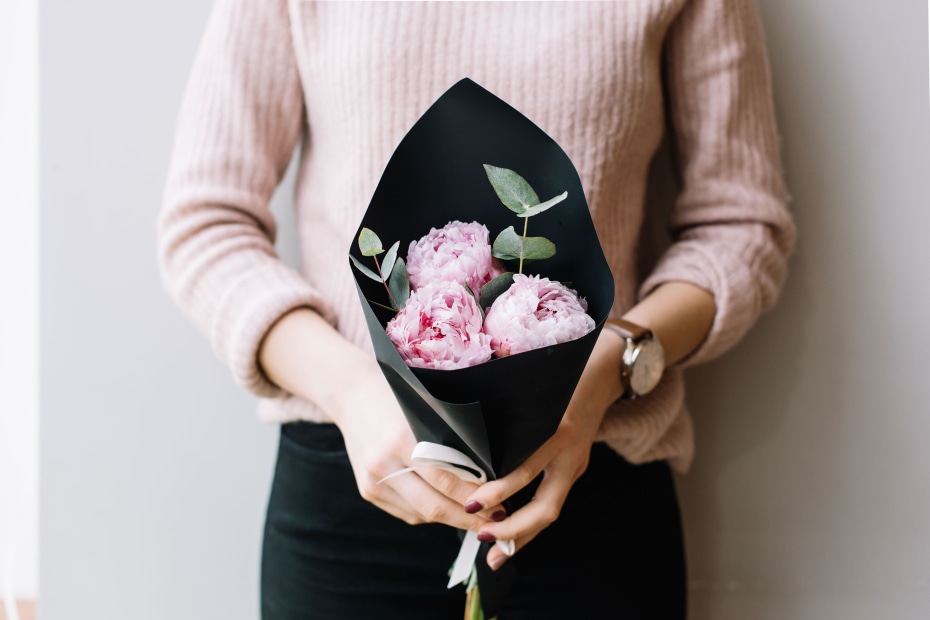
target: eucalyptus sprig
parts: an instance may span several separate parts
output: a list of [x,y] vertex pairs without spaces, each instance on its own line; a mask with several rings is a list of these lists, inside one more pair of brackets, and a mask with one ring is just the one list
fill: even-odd
[[503,260],[519,260],[518,273],[522,274],[524,262],[549,258],[556,253],[556,246],[549,240],[544,237],[527,237],[528,219],[553,207],[567,198],[567,191],[543,202],[531,186],[521,175],[510,169],[484,164],[486,174],[496,194],[506,207],[524,219],[523,232],[522,236],[518,235],[512,225],[498,235],[492,246],[492,255]]
[[[403,307],[410,295],[409,279],[404,259],[397,256],[399,248],[399,241],[395,242],[386,252],[383,248],[381,240],[372,230],[363,227],[359,235],[358,242],[359,250],[363,256],[373,258],[377,273],[364,265],[350,254],[349,257],[354,266],[363,274],[376,282],[380,282],[385,286],[391,306],[390,308],[374,302],[375,304],[390,310],[398,311]],[[377,256],[384,254],[383,260],[379,263]]]

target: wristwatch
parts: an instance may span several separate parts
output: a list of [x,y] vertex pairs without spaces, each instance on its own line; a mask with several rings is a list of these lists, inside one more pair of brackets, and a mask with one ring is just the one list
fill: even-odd
[[625,391],[621,398],[634,399],[651,391],[658,383],[665,369],[664,352],[661,344],[651,330],[621,318],[608,318],[604,326],[623,336],[626,342],[626,347],[622,359],[620,378]]

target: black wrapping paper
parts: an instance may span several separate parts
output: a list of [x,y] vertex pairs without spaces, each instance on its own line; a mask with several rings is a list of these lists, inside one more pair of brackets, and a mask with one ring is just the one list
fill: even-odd
[[[448,371],[407,367],[384,331],[392,313],[367,301],[385,302],[384,286],[353,271],[377,359],[417,439],[441,444],[460,450],[481,466],[490,480],[509,474],[552,435],[558,426],[613,303],[614,282],[597,236],[576,168],[558,144],[518,110],[466,77],[447,90],[418,120],[397,147],[385,169],[357,232],[369,227],[388,245],[399,239],[402,258],[411,242],[451,221],[478,221],[489,228],[492,238],[510,225],[521,231],[523,221],[501,203],[484,171],[483,164],[512,169],[525,178],[543,200],[568,190],[566,201],[529,220],[529,235],[546,237],[557,245],[556,256],[524,266],[524,273],[566,282],[586,300],[596,329],[580,339],[491,361],[472,367]],[[477,561],[479,590],[487,619],[495,616],[516,574],[510,562],[494,573],[484,562],[490,544],[484,543]],[[510,514],[530,500],[539,480],[504,504]],[[365,262],[354,241],[349,253]]]

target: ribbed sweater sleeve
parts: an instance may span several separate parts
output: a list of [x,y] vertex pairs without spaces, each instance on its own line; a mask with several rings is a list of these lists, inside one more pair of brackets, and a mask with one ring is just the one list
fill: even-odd
[[688,0],[670,28],[666,48],[666,76],[675,149],[683,187],[671,214],[670,227],[674,241],[639,290],[642,297],[664,282],[679,280],[693,283],[713,293],[717,307],[716,318],[705,342],[679,365],[683,367],[715,358],[738,342],[763,311],[774,305],[786,275],[787,259],[795,244],[795,226],[787,208],[788,198],[783,181],[779,142],[774,114],[769,69],[761,23],[753,0]]
[[297,273],[279,260],[274,247],[276,228],[268,203],[287,168],[304,128],[303,99],[292,43],[286,3],[257,0],[221,0],[215,4],[192,67],[179,114],[172,157],[157,226],[159,266],[164,285],[181,308],[209,338],[217,355],[229,365],[237,382],[257,395],[274,397],[283,393],[260,372],[256,355],[262,339],[275,321],[295,307],[313,307],[333,322],[322,296]]

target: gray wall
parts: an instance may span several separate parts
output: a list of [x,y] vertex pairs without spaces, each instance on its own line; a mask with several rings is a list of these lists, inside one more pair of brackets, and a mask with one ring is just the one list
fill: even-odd
[[925,236],[930,224],[930,127],[928,75],[927,2],[852,3],[833,0],[766,0],[760,3],[769,40],[787,172],[800,230],[799,246],[781,303],[730,356],[691,373],[690,392],[698,430],[699,453],[691,477],[681,485],[688,534],[695,617],[719,619],[930,619],[930,455],[925,446],[930,429],[927,350],[930,340],[930,242]]
[[[273,465],[276,433],[255,418],[255,399],[241,392],[214,356],[208,344],[167,298],[158,280],[155,252],[155,226],[181,93],[209,7],[207,2],[41,1],[41,366],[40,615],[43,620],[258,618],[258,568],[263,510]],[[283,214],[287,196],[280,195],[277,208]]]
[[[923,237],[930,225],[927,7],[918,2],[852,3],[835,0],[759,0],[769,41],[788,177],[801,234],[782,301],[732,353],[690,373],[689,398],[697,423],[698,452],[692,473],[679,481],[687,534],[694,620],[780,619],[925,620],[930,614],[930,453],[924,447],[930,428],[926,373],[930,334],[930,243]],[[178,103],[210,2],[155,3],[41,1],[41,435],[40,614],[43,620],[256,618],[260,528],[275,450],[275,432],[254,417],[254,399],[238,391],[203,339],[167,299],[158,282],[154,253],[154,227]],[[286,229],[290,220],[285,186],[274,203]],[[292,261],[294,245],[285,235],[283,252]],[[657,179],[668,172],[659,161]]]

